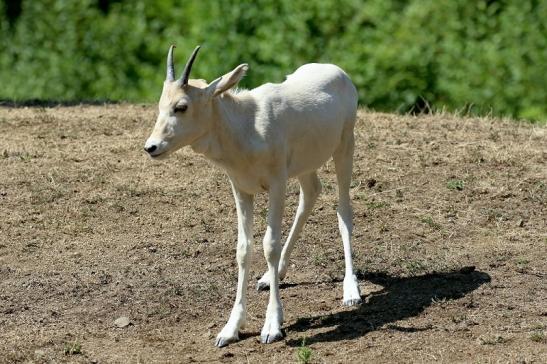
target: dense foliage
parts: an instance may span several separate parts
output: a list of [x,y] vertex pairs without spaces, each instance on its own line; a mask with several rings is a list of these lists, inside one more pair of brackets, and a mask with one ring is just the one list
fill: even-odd
[[252,66],[243,86],[252,87],[268,81],[277,82],[301,64],[312,61],[337,63],[349,73],[359,89],[361,104],[380,110],[405,111],[427,108],[468,109],[474,112],[538,119],[547,119],[547,2],[539,0],[337,0],[247,0],[229,1],[198,0],[190,1],[162,0],[29,0],[5,1],[0,6],[0,99],[22,100],[35,98],[63,100],[96,99],[154,101],[161,90],[166,51],[170,43],[176,43],[179,72],[186,58],[197,43],[203,46],[192,76],[210,80],[245,61]]

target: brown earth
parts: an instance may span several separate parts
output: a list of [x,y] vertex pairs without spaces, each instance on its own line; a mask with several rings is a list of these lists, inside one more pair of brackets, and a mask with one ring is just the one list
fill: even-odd
[[[155,119],[155,106],[113,105],[44,108],[0,108],[0,362],[165,363],[211,362],[282,363],[310,360],[317,363],[448,362],[547,362],[547,128],[524,123],[443,115],[412,117],[360,111],[353,183],[355,262],[365,302],[358,308],[342,308],[343,253],[335,216],[336,192],[332,161],[320,170],[324,190],[294,252],[291,268],[282,290],[285,313],[286,340],[269,345],[260,345],[258,336],[264,317],[268,293],[249,290],[249,325],[239,342],[222,349],[214,348],[214,338],[227,319],[235,293],[237,271],[235,261],[236,213],[225,174],[189,150],[182,150],[165,162],[151,162],[141,149]],[[264,230],[265,198],[262,194],[256,203],[256,239],[251,288],[265,268],[260,242]],[[290,183],[284,230],[288,230],[297,202],[298,185]],[[127,315],[132,323],[122,329],[114,325],[115,319]]]

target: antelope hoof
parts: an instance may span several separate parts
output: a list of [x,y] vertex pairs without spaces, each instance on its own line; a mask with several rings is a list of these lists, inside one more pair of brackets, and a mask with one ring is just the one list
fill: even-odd
[[218,348],[224,347],[232,343],[239,341],[239,337],[236,333],[236,335],[231,337],[230,336],[226,337],[221,336],[217,336],[215,343],[215,346],[220,347]]
[[362,299],[360,298],[354,298],[356,299],[352,299],[344,300],[343,303],[344,306],[354,306],[362,304]]
[[355,275],[350,275],[352,276],[348,276],[344,279],[343,288],[344,293],[343,296],[343,304],[346,306],[351,306],[358,305],[362,303],[362,299],[361,299],[359,287],[357,279]]
[[281,331],[278,331],[270,333],[261,335],[261,343],[265,344],[269,344],[274,342],[282,340],[284,336],[283,335]]
[[256,288],[258,291],[262,291],[269,290],[270,286],[270,282],[269,275],[267,272],[258,280]]

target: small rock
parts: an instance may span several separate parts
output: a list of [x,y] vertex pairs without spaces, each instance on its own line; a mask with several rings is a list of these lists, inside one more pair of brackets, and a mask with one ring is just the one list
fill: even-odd
[[38,349],[34,351],[35,360],[36,359],[40,359],[44,358],[46,354],[44,350],[42,350]]
[[517,222],[516,226],[519,227],[524,227],[524,221],[523,219],[519,219]]
[[124,328],[130,325],[131,323],[131,322],[129,318],[125,316],[121,316],[123,317],[120,317],[114,321],[115,326],[116,326],[120,328]]

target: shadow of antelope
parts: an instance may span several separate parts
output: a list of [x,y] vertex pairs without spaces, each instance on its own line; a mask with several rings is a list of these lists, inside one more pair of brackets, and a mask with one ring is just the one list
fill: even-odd
[[[379,291],[363,297],[363,304],[352,310],[325,315],[301,318],[286,328],[287,332],[305,332],[312,329],[327,328],[331,329],[306,338],[306,344],[321,342],[330,342],[355,339],[379,328],[386,324],[418,315],[426,308],[436,301],[460,299],[491,280],[489,275],[483,272],[476,271],[474,267],[465,267],[458,270],[448,272],[434,273],[419,276],[403,278],[390,276],[385,273],[373,273],[361,274],[359,278],[382,286],[384,288]],[[411,332],[423,331],[431,328],[408,328],[391,325],[390,329]],[[287,341],[288,346],[301,346],[301,339],[292,339]]]

